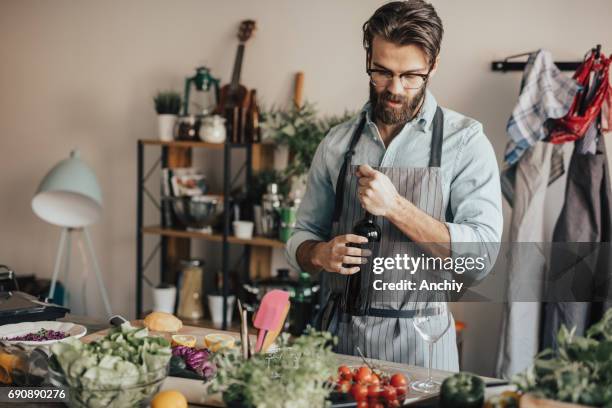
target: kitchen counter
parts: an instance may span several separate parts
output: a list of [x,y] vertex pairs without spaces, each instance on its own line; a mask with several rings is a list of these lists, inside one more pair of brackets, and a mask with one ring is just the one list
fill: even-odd
[[[208,396],[204,395],[206,390],[206,385],[194,380],[190,380],[172,377],[168,377],[164,383],[161,389],[173,389],[181,391],[187,398],[191,406],[218,407],[225,407],[218,395]],[[401,372],[411,381],[418,380],[427,378],[427,368],[402,364],[381,360],[367,359],[370,364],[384,371],[391,373]],[[198,346],[203,345],[203,337],[210,333],[225,333],[239,339],[240,337],[239,333],[228,331],[189,326],[185,326],[178,332],[181,334],[190,334],[196,337]],[[337,365],[360,366],[364,364],[360,357],[345,355],[336,353]],[[454,373],[440,370],[432,370],[432,377],[436,380],[441,381]],[[107,331],[103,331],[86,335],[82,340],[86,342],[93,341],[104,336]],[[410,396],[417,400],[430,398],[430,396],[411,392]],[[485,382],[498,382],[499,380],[487,377],[482,377]],[[132,321],[131,323],[136,326],[141,326],[143,321]],[[253,345],[256,338],[253,335]]]

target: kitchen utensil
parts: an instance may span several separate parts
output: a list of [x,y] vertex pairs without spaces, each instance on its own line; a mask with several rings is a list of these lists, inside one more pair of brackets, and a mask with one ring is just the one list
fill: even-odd
[[282,330],[290,308],[290,303],[288,302],[282,314],[282,317],[279,318],[277,327],[273,330],[270,330],[266,335],[261,350],[265,352],[269,350],[270,346],[272,345],[279,335]]
[[231,224],[233,225],[234,233],[237,238],[244,239],[252,239],[253,233],[254,223],[250,221],[235,221]]
[[175,197],[164,197],[169,202],[174,213],[180,222],[187,230],[192,231],[208,233],[212,233],[212,225],[215,218],[221,211],[220,204],[221,200],[219,196],[207,195],[200,195],[191,197],[187,196]]
[[240,316],[241,326],[240,334],[241,338],[241,349],[242,355],[244,359],[249,359],[248,341],[247,343],[248,335],[248,328],[247,315],[243,312],[247,312],[243,308],[240,300],[237,301]]
[[277,329],[280,321],[286,317],[287,307],[289,303],[289,292],[278,290],[273,290],[264,296],[256,313],[254,322],[254,326],[259,329],[257,341],[255,348],[255,352],[260,352],[264,342],[265,335],[269,332]]

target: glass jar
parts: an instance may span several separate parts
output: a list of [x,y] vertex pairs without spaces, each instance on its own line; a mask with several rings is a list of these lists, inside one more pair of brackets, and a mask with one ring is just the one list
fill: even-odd
[[190,320],[197,320],[202,319],[204,314],[203,305],[203,278],[205,261],[199,259],[190,259],[180,261],[182,275],[179,296],[179,305],[177,313],[178,317]]
[[175,132],[174,136],[176,140],[199,140],[199,132],[201,124],[201,118],[196,115],[183,115],[179,117],[175,126]]

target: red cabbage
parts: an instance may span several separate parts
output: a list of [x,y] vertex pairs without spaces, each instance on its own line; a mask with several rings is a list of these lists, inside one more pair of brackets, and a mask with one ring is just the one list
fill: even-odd
[[197,373],[205,379],[209,379],[216,373],[216,367],[213,363],[209,361],[211,354],[208,349],[198,349],[180,345],[173,347],[172,352],[173,356],[180,356],[184,360],[187,367]]
[[9,338],[5,338],[2,340],[15,341],[39,341],[56,340],[60,340],[65,338],[69,336],[69,334],[65,332],[60,331],[48,330],[42,328],[37,332],[33,333],[29,333],[25,335]]

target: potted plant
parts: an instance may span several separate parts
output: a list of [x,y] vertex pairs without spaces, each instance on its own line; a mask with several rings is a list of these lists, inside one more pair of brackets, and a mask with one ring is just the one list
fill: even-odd
[[158,115],[159,136],[160,140],[169,141],[173,140],[174,129],[181,107],[181,96],[178,92],[172,91],[160,91],[154,98],[155,109]]
[[309,169],[317,147],[331,128],[351,118],[355,112],[345,111],[343,115],[319,117],[315,105],[306,101],[301,107],[293,104],[287,109],[272,109],[265,113],[265,121],[262,125],[264,129],[264,134],[278,145],[288,149],[287,163],[282,175],[282,179],[291,181],[291,192],[299,197],[303,195],[306,175]]

